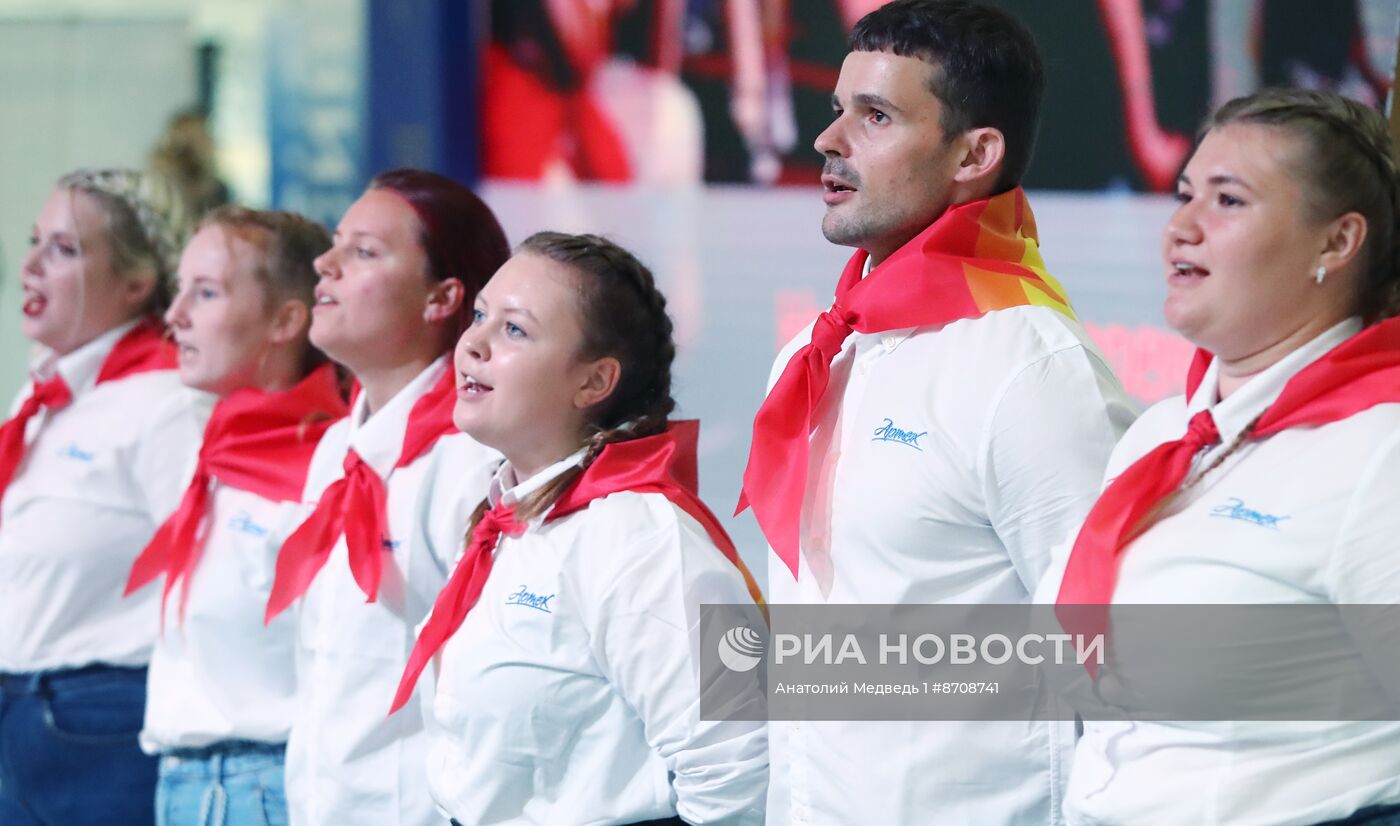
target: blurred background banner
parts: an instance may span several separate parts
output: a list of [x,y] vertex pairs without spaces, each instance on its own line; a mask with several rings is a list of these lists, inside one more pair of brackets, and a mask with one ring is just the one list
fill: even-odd
[[[879,3],[872,0],[0,0],[0,307],[0,395],[7,403],[24,379],[28,345],[19,334],[19,270],[33,218],[54,179],[72,167],[92,165],[152,166],[178,179],[192,199],[208,205],[223,199],[301,211],[331,227],[373,174],[399,164],[432,168],[478,185],[515,243],[538,229],[602,232],[636,251],[655,271],[670,300],[680,346],[677,379],[681,413],[702,418],[702,488],[715,511],[726,511],[736,497],[751,425],[778,348],[826,306],[848,249],[830,246],[820,235],[819,157],[811,142],[831,119],[830,101],[852,23]],[[1046,60],[1047,87],[1036,154],[1026,179],[1047,264],[1065,284],[1082,319],[1131,394],[1144,405],[1180,391],[1191,348],[1162,325],[1161,232],[1174,203],[1169,193],[1200,120],[1216,105],[1266,84],[1329,88],[1382,107],[1394,78],[1400,0],[992,0],[1017,14],[1035,35]],[[730,525],[749,564],[764,571],[761,538],[748,515]]]

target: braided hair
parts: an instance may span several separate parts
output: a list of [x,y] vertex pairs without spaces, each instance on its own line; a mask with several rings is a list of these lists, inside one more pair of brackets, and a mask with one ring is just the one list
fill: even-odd
[[[568,267],[578,276],[578,317],[584,335],[578,358],[589,360],[613,356],[621,366],[618,384],[608,397],[588,411],[586,452],[580,464],[551,482],[519,504],[515,514],[524,522],[546,511],[609,444],[659,434],[667,428],[668,417],[677,406],[671,394],[671,370],[675,354],[672,322],[666,311],[666,302],[649,269],[628,251],[601,236],[540,232],[526,238],[517,251],[541,256]],[[470,522],[473,529],[487,505],[483,502]]]
[[100,205],[106,218],[106,230],[112,247],[114,269],[123,274],[149,268],[154,276],[155,286],[143,310],[144,314],[159,317],[168,307],[173,295],[174,278],[182,248],[190,233],[187,213],[178,193],[163,177],[150,173],[127,169],[80,169],[63,176],[58,182],[57,187],[89,195]]
[[1400,218],[1400,184],[1392,136],[1384,117],[1375,109],[1333,93],[1299,89],[1268,89],[1228,102],[1208,119],[1200,134],[1233,123],[1273,126],[1298,137],[1304,152],[1294,167],[1316,218],[1324,221],[1354,211],[1366,218],[1367,229],[1353,311],[1369,324],[1400,313],[1400,246],[1397,242],[1397,223]]

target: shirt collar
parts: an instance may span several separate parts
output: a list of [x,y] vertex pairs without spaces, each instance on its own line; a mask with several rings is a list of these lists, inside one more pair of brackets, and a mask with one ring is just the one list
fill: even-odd
[[545,468],[524,480],[519,480],[513,467],[508,460],[503,462],[494,475],[488,487],[488,501],[493,508],[500,504],[512,506],[532,494],[580,463],[587,452],[587,448],[582,448],[567,457]]
[[51,351],[40,358],[33,371],[34,377],[39,381],[50,379],[56,374],[61,376],[74,396],[84,393],[94,385],[103,365],[119,340],[139,323],[141,319],[134,319],[111,329],[66,355],[59,356]]
[[351,410],[349,445],[382,478],[387,476],[397,463],[402,451],[409,416],[418,399],[434,385],[448,366],[448,355],[443,355],[434,361],[397,393],[379,410],[369,413],[367,394],[360,391]]
[[[880,333],[867,335],[858,333],[851,336],[856,340],[858,349],[861,341],[867,341],[869,347],[874,347],[876,340],[886,353],[892,352],[919,328],[912,327],[885,331]],[[868,276],[873,269],[872,258],[868,253],[863,266],[862,279]]]
[[1213,358],[1199,386],[1187,405],[1187,420],[1202,410],[1210,410],[1223,443],[1230,443],[1258,416],[1278,398],[1288,381],[1309,365],[1362,329],[1360,318],[1351,317],[1335,325],[1250,379],[1225,400],[1218,400],[1219,358]]

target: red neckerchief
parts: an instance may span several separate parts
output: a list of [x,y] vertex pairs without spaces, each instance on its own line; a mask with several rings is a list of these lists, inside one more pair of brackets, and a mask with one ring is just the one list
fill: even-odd
[[[103,361],[94,383],[101,384],[145,372],[176,368],[177,360],[175,346],[165,338],[162,327],[152,319],[143,319],[119,339]],[[0,499],[25,456],[25,432],[28,421],[42,409],[57,411],[71,403],[73,395],[62,376],[56,374],[44,383],[33,379],[33,390],[14,416],[0,426]]]
[[859,249],[849,261],[837,286],[833,308],[817,317],[809,343],[794,354],[755,416],[752,443],[737,514],[750,505],[772,549],[797,578],[799,565],[799,522],[808,469],[809,443],[815,412],[828,384],[831,363],[851,332],[869,333],[942,324],[980,316],[991,311],[1034,304],[1050,307],[1074,318],[1064,291],[1046,270],[1039,253],[1034,218],[1021,188],[991,198],[957,205],[862,278],[867,252]]
[[[276,563],[276,572],[265,616],[268,623],[306,592],[325,563],[341,534],[345,535],[351,573],[370,603],[376,601],[383,567],[382,544],[387,534],[387,490],[379,474],[350,449],[343,463],[344,475],[326,488],[311,515],[284,543]],[[454,373],[449,364],[437,382],[416,401],[407,419],[401,452],[394,469],[405,467],[427,453],[441,436],[457,432],[451,418],[456,396]]]
[[[667,431],[653,436],[608,444],[553,506],[543,521],[552,522],[586,508],[593,501],[617,492],[660,493],[700,523],[723,555],[739,569],[755,602],[763,605],[761,593],[721,524],[698,497],[697,448],[699,424],[693,420],[672,422]],[[390,711],[391,715],[405,704],[426,664],[458,629],[479,598],[493,566],[493,552],[501,535],[519,536],[527,527],[514,519],[514,507],[499,507],[487,511],[472,533],[471,540],[445,588],[440,592],[431,614],[413,648]]]
[[239,390],[217,404],[206,427],[196,470],[178,509],[164,523],[132,566],[125,592],[126,596],[159,576],[165,575],[162,606],[178,583],[183,583],[179,617],[184,617],[189,591],[188,582],[201,556],[205,535],[200,531],[210,501],[210,480],[278,502],[299,500],[304,488],[308,467],[318,441],[332,423],[346,415],[347,407],[339,392],[334,366],[327,364],[316,369],[295,386],[281,393],[267,393],[251,388]]
[[[1162,444],[1129,466],[1109,484],[1090,511],[1069,556],[1057,600],[1057,615],[1065,629],[1088,638],[1108,632],[1108,613],[1125,548],[1149,526],[1139,524],[1153,507],[1180,487],[1197,452],[1221,439],[1207,409],[1193,416],[1185,436]],[[1294,427],[1317,426],[1339,421],[1379,404],[1400,402],[1400,318],[1390,318],[1355,334],[1294,375],[1244,439],[1259,440]],[[1213,356],[1199,349],[1188,376],[1187,399],[1194,396]],[[1091,674],[1097,674],[1097,663],[1087,662]]]

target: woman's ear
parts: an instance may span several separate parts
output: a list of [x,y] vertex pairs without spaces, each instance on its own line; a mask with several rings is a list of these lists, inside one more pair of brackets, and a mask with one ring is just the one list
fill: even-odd
[[1366,218],[1358,212],[1348,212],[1335,219],[1330,223],[1325,239],[1325,244],[1318,261],[1319,265],[1325,267],[1328,272],[1337,272],[1358,256],[1365,243],[1368,227]]
[[157,282],[157,277],[153,269],[145,268],[118,276],[122,279],[122,295],[123,301],[132,316],[138,315],[143,312],[155,291]]
[[617,387],[621,373],[621,364],[615,357],[607,356],[581,365],[582,375],[574,395],[574,404],[577,409],[587,409],[607,399]]
[[276,345],[282,345],[298,340],[306,331],[310,315],[310,310],[305,302],[296,298],[287,298],[275,309],[271,317],[268,336],[270,342]]
[[432,284],[429,291],[423,317],[425,321],[431,324],[445,322],[456,318],[462,308],[466,295],[465,285],[458,278],[449,278]]

